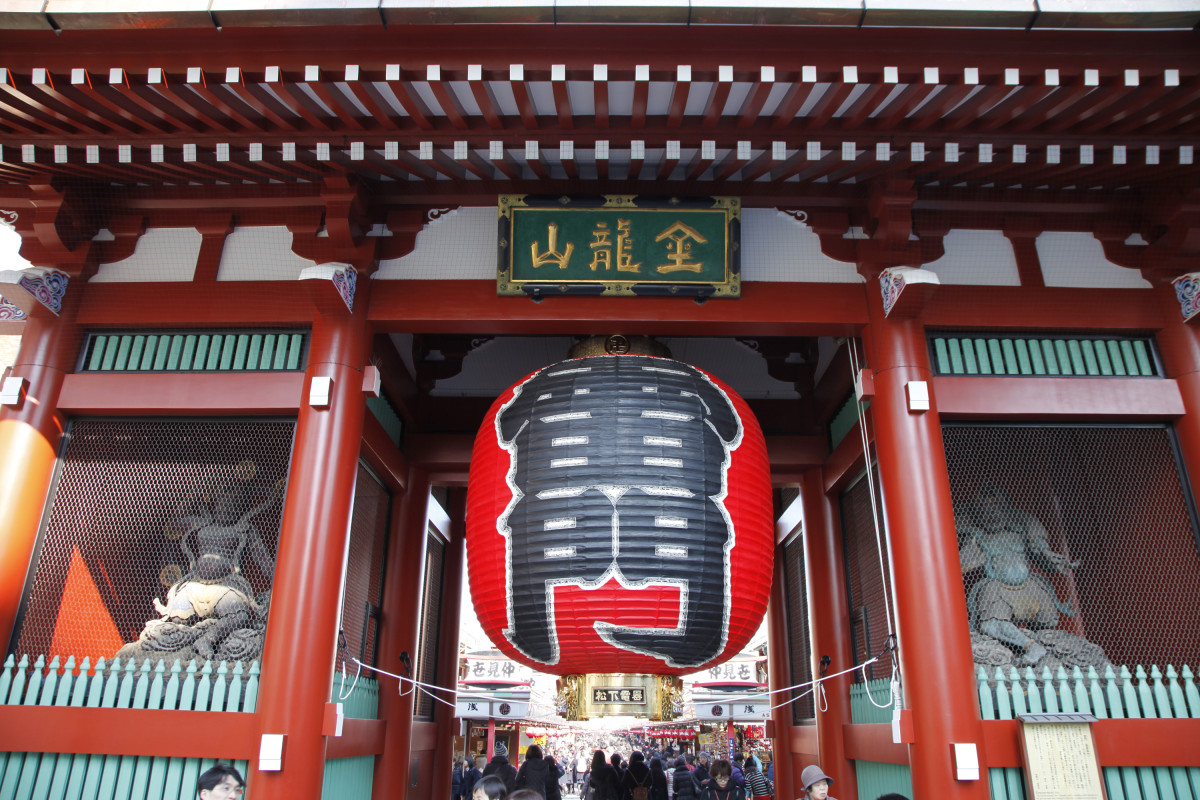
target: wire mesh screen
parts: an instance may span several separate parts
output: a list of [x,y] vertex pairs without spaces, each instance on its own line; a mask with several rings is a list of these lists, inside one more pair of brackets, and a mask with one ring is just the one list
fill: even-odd
[[[882,553],[882,565],[873,517],[869,484],[865,476],[840,495],[840,501],[851,626],[851,636],[856,663],[862,663],[880,651],[886,643],[890,626],[887,613],[892,598],[888,579],[889,566],[886,546]],[[874,474],[881,537],[884,530],[883,507],[879,492],[878,470]],[[878,664],[867,667],[868,679],[886,676]],[[861,670],[854,673],[856,682],[863,679]]]
[[[807,597],[803,536],[797,536],[784,547],[784,564],[789,642],[790,674],[790,685],[796,685],[812,681],[811,644]],[[815,722],[813,694],[808,694],[792,703],[793,721],[796,725]],[[793,697],[805,690],[791,693]]]
[[1071,665],[1200,663],[1200,565],[1190,499],[1181,482],[1171,431],[1164,427],[1070,426],[1005,426],[981,424],[947,424],[943,429],[976,661],[983,664]]
[[390,505],[390,494],[366,467],[360,464],[357,473],[344,591],[342,614],[342,629],[346,642],[347,653],[369,664],[375,664],[378,628]]
[[280,524],[282,500],[293,438],[294,421],[286,420],[76,420],[68,431],[15,647],[20,653],[106,657],[206,658],[251,659],[259,656],[269,603]]
[[[441,624],[441,612],[445,542],[437,535],[431,531],[427,536],[420,639],[418,646],[417,680],[429,684],[436,683],[437,669],[438,641]],[[418,696],[415,715],[422,718],[432,718],[435,702],[427,691]]]

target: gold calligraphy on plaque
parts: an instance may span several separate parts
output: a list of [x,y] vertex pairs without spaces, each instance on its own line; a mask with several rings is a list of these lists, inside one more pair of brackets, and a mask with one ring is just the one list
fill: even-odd
[[550,264],[555,264],[561,269],[566,270],[574,250],[574,243],[567,242],[564,252],[557,251],[557,245],[558,225],[551,222],[547,227],[548,243],[548,248],[546,252],[539,255],[539,248],[537,240],[531,244],[532,267],[537,268]]
[[659,273],[668,273],[682,271],[688,271],[698,273],[703,269],[703,262],[695,262],[687,260],[691,257],[692,247],[692,241],[705,244],[708,240],[695,229],[677,220],[655,238],[656,243],[667,239],[668,245],[667,264],[658,265],[656,268]]

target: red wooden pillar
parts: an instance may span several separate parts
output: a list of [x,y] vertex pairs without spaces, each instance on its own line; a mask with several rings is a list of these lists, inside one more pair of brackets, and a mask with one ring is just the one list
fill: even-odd
[[[814,678],[819,676],[821,658],[827,654],[831,660],[830,673],[839,672],[854,665],[854,653],[850,638],[849,604],[842,556],[843,551],[836,509],[825,491],[822,470],[809,470],[800,487],[805,522],[803,534],[810,628],[812,671]],[[857,784],[853,764],[847,757],[844,742],[844,727],[852,723],[850,693],[853,675],[845,675],[825,681],[824,685],[828,706],[823,712],[817,699],[817,734],[820,763],[823,769],[837,781],[837,795],[842,800],[857,800]]]
[[[791,674],[788,616],[784,548],[779,545],[776,549],[773,580],[767,613],[769,650],[768,686],[771,691],[770,702],[772,706],[783,703],[789,695],[776,691],[791,685]],[[774,779],[777,797],[789,798],[800,793],[792,786],[799,773],[794,767],[793,743],[796,737],[793,727],[792,704],[784,704],[771,711],[771,725],[773,732]]]
[[73,322],[80,292],[76,289],[66,294],[60,316],[56,317],[47,308],[35,307],[25,325],[20,349],[11,374],[28,380],[27,396],[20,407],[6,407],[0,410],[0,519],[5,520],[0,532],[0,643],[7,645],[11,638],[33,553],[64,427],[64,421],[58,413],[57,405],[64,376],[73,371],[82,341],[81,332]]
[[[450,521],[449,536],[443,570],[440,629],[436,684],[451,689],[457,688],[461,599],[465,546],[465,516],[466,494],[464,489],[458,488],[450,490],[447,511]],[[434,717],[437,728],[439,745],[434,752],[432,797],[449,797],[453,765],[453,749],[451,744],[460,724],[454,708],[435,701]],[[455,695],[439,691],[438,696],[451,703],[455,703]]]
[[[300,407],[264,648],[258,715],[260,734],[285,734],[282,771],[259,771],[257,760],[251,760],[249,786],[255,798],[296,800],[321,797],[326,743],[321,727],[333,675],[343,570],[365,411],[362,368],[369,355],[370,342],[365,291],[360,293],[355,314],[320,315],[314,320],[303,397]],[[327,407],[310,407],[308,393],[313,378],[332,377],[332,389]]]
[[[406,491],[399,506],[390,543],[381,613],[379,663],[382,669],[404,675],[400,655],[407,652],[415,671],[420,620],[420,597],[425,556],[430,481],[427,472],[417,467],[411,467]],[[410,685],[397,687],[395,679],[385,678],[381,681],[380,702],[380,718],[386,722],[383,754],[376,759],[372,796],[378,800],[392,800],[406,796],[412,776],[411,748],[415,693]]]
[[1196,327],[1200,320],[1184,322],[1178,301],[1175,296],[1173,287],[1169,284],[1156,286],[1166,325],[1157,333],[1157,340],[1167,376],[1175,379],[1183,400],[1186,414],[1175,422],[1175,427],[1193,496],[1200,499],[1200,330]]
[[[969,630],[948,476],[936,399],[932,394],[932,373],[923,327],[915,319],[885,319],[877,280],[868,280],[865,288],[871,323],[863,336],[868,345],[868,364],[874,372],[875,395],[871,406],[885,507],[895,614],[906,707],[911,710],[915,738],[908,749],[916,798],[987,800],[989,792]],[[957,781],[952,743],[975,743],[980,758],[981,780]],[[930,390],[930,411],[909,412],[905,386],[909,381],[925,381]]]

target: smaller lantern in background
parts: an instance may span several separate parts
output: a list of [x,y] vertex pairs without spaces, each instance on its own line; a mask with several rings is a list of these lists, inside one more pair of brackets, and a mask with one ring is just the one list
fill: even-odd
[[500,650],[538,670],[563,675],[605,672],[683,674],[716,663],[740,651],[763,620],[772,574],[773,530],[769,473],[762,431],[743,400],[714,377],[681,362],[641,355],[600,355],[563,361],[532,374],[499,397],[481,426],[473,454],[468,494],[467,532],[471,589],[481,624]]

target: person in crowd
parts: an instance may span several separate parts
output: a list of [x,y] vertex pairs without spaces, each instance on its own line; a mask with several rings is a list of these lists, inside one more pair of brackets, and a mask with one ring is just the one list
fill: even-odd
[[708,753],[700,753],[697,757],[697,759],[693,774],[699,786],[703,788],[708,785],[710,778],[710,759]]
[[731,763],[731,777],[735,785],[745,788],[745,780],[744,773],[742,769],[742,764],[745,756],[740,752],[736,752]]
[[808,800],[837,800],[829,795],[829,790],[833,783],[833,778],[826,775],[818,765],[809,765],[802,770],[801,779]]
[[769,800],[771,796],[771,788],[766,778],[760,770],[756,761],[753,757],[747,757],[744,762],[743,770],[745,779],[745,787],[748,798],[755,800]]
[[515,783],[517,789],[525,788],[532,789],[543,799],[547,797],[547,786],[552,780],[557,785],[557,774],[551,776],[549,767],[538,745],[534,744],[527,748],[524,761],[517,772]]
[[555,758],[548,754],[545,759],[547,765],[546,790],[546,796],[547,800],[562,800],[562,793],[561,789],[564,776],[564,768],[558,764]]
[[464,773],[463,760],[456,757],[453,764],[451,794],[452,800],[460,800],[463,796],[463,777]]
[[509,795],[507,800],[542,800],[542,795],[539,795],[535,790],[522,788]]
[[640,787],[651,788],[651,780],[650,767],[646,764],[644,753],[636,750],[631,754],[628,766],[621,779],[622,795],[623,800],[634,800],[634,789]]
[[503,742],[496,742],[493,752],[493,757],[483,769],[481,774],[485,777],[492,775],[498,776],[504,783],[509,792],[515,790],[516,785],[517,770],[509,763],[507,747]]
[[731,763],[723,759],[717,759],[712,762],[710,770],[710,779],[708,784],[701,795],[701,800],[746,800],[745,790],[732,782]]
[[680,757],[675,761],[674,770],[671,775],[673,797],[679,800],[692,800],[699,797],[702,789],[695,780],[692,772],[689,768],[685,758]]
[[505,800],[509,795],[506,783],[497,775],[488,775],[480,779],[475,785],[470,800]]
[[616,772],[617,777],[619,781],[623,778],[626,767],[623,763],[623,759],[619,752],[614,751],[610,758],[610,763]]
[[620,780],[615,768],[606,760],[602,750],[597,749],[594,753],[590,771],[589,786],[589,800],[620,800]]
[[650,800],[669,800],[668,779],[664,769],[663,759],[659,758],[655,758],[650,764],[651,789]]
[[198,780],[198,793],[201,800],[234,800],[241,797],[244,791],[245,783],[239,771],[231,765],[223,764],[217,764],[201,774]]
[[463,766],[463,774],[461,796],[466,800],[471,800],[473,793],[474,786],[482,776],[481,771],[477,767],[475,758],[469,756],[464,759]]

